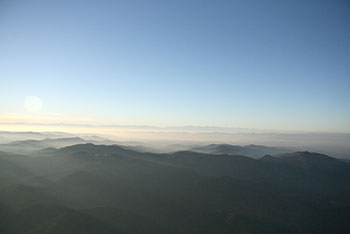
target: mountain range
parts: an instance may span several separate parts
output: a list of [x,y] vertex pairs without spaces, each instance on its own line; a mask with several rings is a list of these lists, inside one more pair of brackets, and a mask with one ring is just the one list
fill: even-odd
[[298,152],[268,155],[256,159],[242,155],[212,154],[189,151],[161,154],[139,152],[116,145],[97,145],[89,143],[73,145],[57,149],[52,148],[35,151],[31,156],[4,152],[0,152],[0,233],[88,233],[221,233],[347,233],[350,229],[350,195],[350,164],[346,162],[321,154],[309,152]]
[[79,144],[89,143],[102,144],[115,144],[115,142],[107,139],[102,138],[92,137],[85,139],[78,137],[65,137],[63,138],[47,138],[40,140],[24,140],[16,141],[5,144],[0,144],[0,149],[1,151],[17,153],[24,154],[29,154],[34,151],[41,150],[47,148],[59,148],[72,145]]
[[202,153],[213,154],[220,154],[237,155],[241,155],[248,156],[254,158],[259,158],[265,155],[270,154],[277,154],[289,152],[293,152],[293,150],[286,148],[270,147],[259,145],[252,145],[254,144],[244,146],[225,144],[210,144],[210,145],[195,147],[188,149],[191,151]]

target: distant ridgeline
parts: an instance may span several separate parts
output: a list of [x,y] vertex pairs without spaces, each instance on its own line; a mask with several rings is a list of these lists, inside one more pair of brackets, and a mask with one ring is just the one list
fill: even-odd
[[[306,152],[291,152],[287,149],[258,146],[253,145],[242,147],[226,145],[212,145],[201,147],[195,147],[190,150],[166,154],[144,153],[129,148],[116,145],[94,145],[76,137],[68,140],[75,145],[62,148],[41,148],[49,146],[50,140],[43,141],[21,142],[3,145],[2,150],[6,149],[12,153],[0,152],[0,233],[17,234],[66,233],[64,234],[147,233],[153,234],[162,233],[182,233],[186,234],[201,233],[284,233],[350,233],[350,164],[322,154]],[[24,152],[23,144],[30,144],[32,151],[26,155],[17,153]]]

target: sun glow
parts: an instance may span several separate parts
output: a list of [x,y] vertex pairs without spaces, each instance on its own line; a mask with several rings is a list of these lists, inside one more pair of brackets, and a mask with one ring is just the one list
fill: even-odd
[[25,109],[30,112],[37,112],[41,110],[43,106],[43,102],[42,101],[39,97],[33,96],[30,96],[26,97],[24,105]]

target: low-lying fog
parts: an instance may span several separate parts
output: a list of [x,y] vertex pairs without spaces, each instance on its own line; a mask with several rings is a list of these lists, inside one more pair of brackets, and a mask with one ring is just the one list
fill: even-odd
[[[229,132],[207,131],[213,129],[200,129],[203,131],[190,131],[170,129],[162,129],[158,131],[142,130],[144,131],[134,131],[135,139],[129,136],[123,138],[121,134],[114,134],[110,132],[106,134],[54,132],[20,132],[0,131],[0,151],[4,151],[20,153],[29,153],[33,151],[51,147],[58,148],[78,144],[89,143],[111,145],[115,144],[130,147],[134,150],[144,152],[163,153],[187,150],[205,152],[201,147],[208,147],[227,146],[223,151],[217,151],[228,154],[240,153],[239,149],[231,147],[251,148],[251,145],[266,146],[270,148],[275,148],[276,152],[305,151],[310,151],[323,153],[338,158],[350,158],[350,134],[342,133],[284,133],[262,132],[255,133],[249,132],[240,132],[235,133]],[[152,135],[148,140],[144,137]],[[215,153],[212,148],[210,153]],[[261,153],[269,153],[268,150]]]

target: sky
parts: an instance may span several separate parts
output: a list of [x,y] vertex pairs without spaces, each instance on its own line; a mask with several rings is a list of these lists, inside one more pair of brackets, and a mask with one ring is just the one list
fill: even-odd
[[100,125],[173,127],[180,126],[213,126],[223,128],[232,128],[283,131],[332,132],[350,133],[350,1],[294,0],[199,1],[187,0],[151,1],[97,1],[84,0],[56,1],[0,0],[0,129],[19,129],[26,124]]

